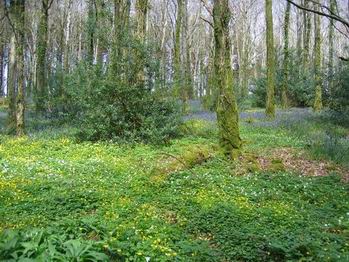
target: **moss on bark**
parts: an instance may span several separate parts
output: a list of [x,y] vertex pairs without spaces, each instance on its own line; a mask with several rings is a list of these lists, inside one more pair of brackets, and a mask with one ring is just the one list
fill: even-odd
[[290,16],[290,12],[291,6],[290,2],[287,2],[286,11],[285,11],[284,32],[284,54],[283,69],[283,73],[282,94],[281,100],[282,104],[282,108],[285,109],[288,107],[288,99],[287,95],[288,89],[289,67],[289,32]]
[[232,158],[236,158],[239,154],[239,151],[241,147],[241,141],[239,129],[239,118],[237,106],[233,88],[233,74],[231,66],[231,45],[229,35],[229,24],[231,16],[229,10],[228,0],[215,0],[213,9],[214,27],[215,50],[214,61],[214,79],[215,87],[218,92],[217,110],[216,108],[219,131],[220,145],[222,150],[225,155]]
[[274,42],[273,23],[272,4],[272,0],[266,0],[265,4],[266,12],[266,25],[267,31],[266,35],[267,55],[267,94],[266,109],[266,113],[267,117],[271,118],[275,118],[275,57]]
[[[323,106],[322,101],[322,78],[321,73],[322,75],[321,68],[321,32],[320,17],[319,15],[315,15],[314,19],[315,23],[315,30],[314,51],[314,60],[315,82],[315,96],[313,108],[315,112],[317,112],[321,111]],[[315,8],[318,9],[318,7],[316,4]]]

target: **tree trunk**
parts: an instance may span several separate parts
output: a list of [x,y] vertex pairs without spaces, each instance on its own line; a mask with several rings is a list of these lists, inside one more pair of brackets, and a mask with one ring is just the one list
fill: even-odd
[[177,0],[177,10],[176,27],[175,32],[174,55],[173,61],[174,65],[173,64],[174,71],[174,88],[176,95],[180,97],[182,101],[183,107],[182,107],[184,114],[187,111],[188,97],[184,83],[183,78],[183,76],[182,71],[183,73],[181,62],[182,62],[181,55],[181,43],[183,23],[184,9],[184,0]]
[[289,68],[289,34],[290,14],[291,5],[288,1],[287,4],[285,13],[284,30],[284,54],[283,69],[283,73],[282,94],[281,100],[282,104],[282,108],[285,109],[288,107],[288,100],[287,96],[288,88]]
[[[303,66],[305,69],[309,69],[309,61],[310,45],[311,27],[312,27],[311,22],[311,14],[305,11],[304,12],[303,14],[304,18],[304,28],[303,39],[304,43],[303,44],[304,48],[303,53]],[[305,0],[304,2],[304,6],[307,8],[309,8],[309,4],[308,0]]]
[[273,23],[272,0],[266,0],[265,4],[266,12],[266,25],[267,31],[266,35],[267,55],[267,94],[266,109],[266,113],[267,117],[271,118],[275,118],[275,57],[274,42]]
[[4,48],[1,42],[0,44],[0,97],[3,97],[4,95],[4,80],[3,82],[4,78]]
[[[323,106],[322,103],[322,82],[321,61],[321,31],[320,16],[315,14],[314,15],[315,32],[314,49],[314,60],[315,82],[315,93],[314,106],[314,111],[317,112],[321,111]],[[318,5],[315,5],[315,9],[318,10]]]
[[8,97],[8,104],[9,102],[8,109],[7,130],[8,133],[11,134],[15,132],[16,124],[16,70],[16,38],[14,33],[13,33],[10,40],[9,53],[8,77],[8,85],[7,83],[8,91],[7,95]]
[[218,128],[219,126],[220,145],[225,155],[235,159],[238,156],[241,145],[241,141],[239,131],[239,118],[236,101],[233,89],[233,74],[231,66],[231,46],[229,34],[229,26],[231,15],[229,9],[228,0],[214,0],[213,14],[214,26],[215,53],[214,56],[214,81],[215,87],[218,92],[217,114]]
[[94,60],[94,50],[95,42],[96,24],[95,5],[95,0],[88,0],[88,19],[87,23],[88,39],[87,43],[88,43],[87,49],[88,61],[91,64],[93,64]]
[[[147,20],[148,4],[148,0],[137,0],[136,5],[137,20],[136,18],[137,25],[136,36],[138,40],[139,41],[144,45],[146,41]],[[137,54],[138,64],[137,63],[138,70],[137,77],[137,81],[143,88],[145,85],[145,58],[143,54],[138,50],[136,56]],[[144,46],[141,48],[145,48]]]
[[114,14],[113,35],[113,43],[111,52],[110,65],[110,69],[109,74],[112,79],[121,75],[120,69],[120,65],[122,57],[121,58],[122,55],[121,44],[123,40],[123,30],[126,30],[123,26],[123,19],[124,0],[114,0]]
[[[334,71],[333,67],[334,61],[334,20],[332,19],[330,19],[329,32],[329,53],[328,72],[328,85],[330,93],[331,94],[333,94],[334,90],[333,85],[333,77]],[[336,0],[330,0],[330,8],[331,12],[335,12],[336,6]]]
[[37,47],[37,67],[36,71],[37,75],[36,86],[37,84],[35,95],[35,100],[36,108],[37,112],[44,112],[46,108],[47,92],[48,87],[47,84],[47,57],[48,35],[48,18],[49,0],[42,0],[42,4],[39,24],[38,35],[37,40],[38,38]]
[[148,0],[137,0],[136,3],[137,21],[137,33],[136,31],[137,38],[143,42],[145,41],[146,32],[146,28],[147,24],[146,22],[148,9]]

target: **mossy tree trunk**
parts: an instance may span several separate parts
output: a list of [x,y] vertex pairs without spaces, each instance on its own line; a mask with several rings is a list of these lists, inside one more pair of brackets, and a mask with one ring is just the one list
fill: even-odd
[[[304,10],[303,17],[304,28],[303,37],[303,66],[305,70],[309,69],[309,63],[310,45],[311,27],[312,29],[311,18],[311,14],[305,11]],[[305,8],[309,8],[310,6],[310,2],[309,4],[308,0],[304,0],[304,6]]]
[[[193,81],[192,76],[191,62],[190,45],[190,41],[189,22],[188,1],[189,0],[185,0],[185,4],[184,2],[185,8],[184,7],[185,12],[184,21],[185,21],[184,26],[184,32],[185,52],[185,57],[186,55],[185,62],[185,88],[186,96],[188,99],[192,99],[194,95]],[[187,109],[184,110],[187,111]]]
[[8,110],[7,127],[7,131],[10,135],[11,134],[15,132],[16,122],[16,70],[17,72],[16,63],[16,38],[14,32],[11,36],[9,50],[9,54],[8,87]]
[[174,54],[173,62],[174,76],[174,89],[175,93],[182,101],[182,109],[185,114],[188,109],[188,94],[183,75],[182,60],[182,47],[181,43],[183,32],[184,10],[184,0],[177,0],[177,8],[176,27],[175,31]]
[[145,41],[147,22],[146,18],[147,20],[148,4],[149,6],[148,0],[137,0],[136,2],[137,20],[137,37],[143,42]]
[[[136,7],[137,17],[136,21],[137,23],[136,36],[139,42],[140,41],[145,46],[146,40],[147,21],[148,5],[149,5],[148,0],[137,0],[136,3]],[[139,52],[137,52],[138,65],[137,66],[139,67],[137,76],[137,80],[140,85],[144,87],[145,85],[145,60],[144,55],[143,55]]]
[[4,76],[4,55],[5,55],[4,51],[4,47],[2,42],[0,42],[0,97],[3,97],[4,95],[4,80],[3,82]]
[[[20,136],[24,135],[25,131],[25,118],[24,120],[25,112],[25,74],[24,70],[25,52],[24,53],[25,47],[25,0],[15,0],[10,2],[10,12],[11,18],[13,22],[13,26],[15,38],[14,44],[12,43],[10,44],[14,46],[14,50],[10,58],[15,60],[15,63],[10,70],[12,69],[13,78],[11,81],[12,87],[12,91],[15,91],[17,85],[17,91],[15,97],[15,107],[11,106],[15,113],[15,121],[11,120],[11,124],[15,123],[15,127],[16,135]],[[10,117],[14,117],[11,114]],[[13,114],[12,110],[10,113]]]
[[[129,44],[126,38],[129,34],[129,25],[131,0],[114,0],[114,15],[113,28],[112,45],[110,61],[109,68],[109,76],[111,80],[122,79],[126,81],[131,81],[127,77],[127,72],[128,68],[125,64],[125,58],[129,51]],[[120,65],[123,64],[123,66]]]
[[214,41],[215,45],[214,64],[214,82],[215,88],[218,92],[217,113],[217,118],[219,130],[220,144],[221,148],[226,156],[233,158],[238,156],[241,145],[241,140],[239,130],[239,118],[236,101],[233,89],[233,74],[231,66],[231,44],[229,34],[229,26],[231,15],[229,9],[229,0],[214,0],[213,14],[214,28]]
[[[332,94],[334,90],[333,89],[333,81],[334,67],[333,69],[334,61],[334,20],[332,19],[330,19],[329,32],[328,36],[329,46],[329,53],[328,72],[328,85],[330,93]],[[330,8],[331,12],[335,13],[336,5],[336,0],[330,0]]]
[[87,43],[87,50],[88,62],[93,65],[94,59],[94,50],[95,44],[96,38],[95,40],[96,30],[96,5],[95,0],[88,0],[88,10],[87,29],[88,40]]
[[287,94],[288,90],[289,66],[289,54],[290,56],[289,49],[289,31],[290,17],[291,3],[287,1],[286,12],[285,10],[284,30],[284,50],[283,71],[283,78],[281,100],[282,104],[282,108],[285,109],[288,107],[288,99]]
[[65,77],[69,72],[69,49],[70,33],[71,17],[71,13],[70,9],[72,5],[73,0],[66,0],[67,7],[64,13],[62,30],[61,41],[62,54],[63,58],[61,66],[62,72],[61,77],[60,98],[61,98],[63,111],[67,110],[66,109],[65,105],[66,97]]
[[[315,34],[314,45],[314,61],[315,83],[315,94],[314,105],[313,107],[315,112],[317,112],[321,111],[323,106],[322,103],[322,85],[321,54],[321,31],[320,16],[318,15],[314,15]],[[315,5],[315,9],[318,10],[318,5]]]
[[124,20],[129,18],[125,18],[124,10],[125,8],[125,1],[128,1],[126,0],[114,0],[114,20],[113,27],[112,48],[111,52],[110,65],[109,74],[111,79],[113,79],[122,75],[120,64],[122,59],[122,55],[121,44],[123,40],[124,31],[127,29],[124,27],[126,23]]
[[37,49],[37,58],[36,79],[35,102],[36,111],[41,113],[45,111],[46,107],[47,97],[48,93],[47,68],[47,57],[48,35],[48,22],[49,14],[48,14],[51,1],[47,0],[41,0],[41,11],[39,21]]
[[267,56],[267,90],[266,109],[266,113],[267,117],[271,118],[275,118],[275,57],[274,42],[273,23],[272,0],[265,0],[266,20],[266,34]]

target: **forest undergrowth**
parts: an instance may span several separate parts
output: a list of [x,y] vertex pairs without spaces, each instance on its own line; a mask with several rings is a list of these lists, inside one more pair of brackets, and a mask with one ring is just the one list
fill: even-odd
[[326,115],[317,115],[305,110],[292,109],[279,114],[276,121],[268,121],[259,116],[259,110],[247,111],[241,118],[241,134],[244,145],[238,161],[228,161],[222,157],[216,142],[218,138],[215,122],[193,117],[182,124],[180,137],[164,145],[129,144],[78,142],[71,127],[57,127],[48,120],[31,120],[28,125],[29,135],[19,138],[0,135],[0,259],[4,261],[241,261],[347,261],[349,257],[348,234],[349,230],[348,163],[348,128],[320,120]]

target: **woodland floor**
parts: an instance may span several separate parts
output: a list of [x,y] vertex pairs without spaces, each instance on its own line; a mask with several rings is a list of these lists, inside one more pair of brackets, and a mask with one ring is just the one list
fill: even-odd
[[[54,257],[58,261],[90,261],[104,260],[121,261],[206,261],[284,261],[288,260],[319,261],[349,261],[349,185],[349,129],[323,120],[327,116],[315,115],[308,109],[293,109],[279,112],[275,121],[266,121],[262,110],[251,110],[241,114],[241,135],[244,142],[244,148],[238,161],[233,162],[225,160],[220,154],[217,145],[217,134],[214,115],[197,108],[187,118],[182,128],[182,137],[162,146],[77,142],[72,135],[73,131],[70,127],[51,126],[47,120],[32,120],[28,122],[29,136],[17,139],[0,134],[0,233],[0,261],[15,257],[43,258]],[[0,116],[0,124],[5,122],[3,112]]]

